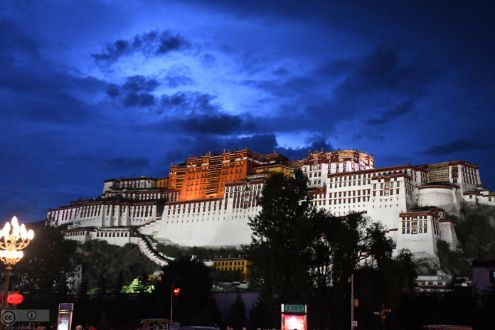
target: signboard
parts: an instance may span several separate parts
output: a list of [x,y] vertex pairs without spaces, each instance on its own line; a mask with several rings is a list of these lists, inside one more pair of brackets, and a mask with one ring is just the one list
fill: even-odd
[[282,304],[282,313],[301,314],[306,314],[307,310],[306,309],[306,305],[302,304]]
[[73,303],[60,303],[59,306],[59,311],[71,311],[72,313],[74,305]]
[[73,309],[73,303],[60,303],[59,306],[58,317],[57,330],[71,330],[72,315]]
[[281,304],[282,320],[282,326],[281,330],[307,330],[307,305],[301,304]]
[[2,324],[7,325],[11,325],[15,323],[24,322],[49,322],[49,310],[45,309],[4,309],[1,314],[1,318]]
[[288,314],[282,314],[282,330],[306,330],[306,316],[304,315]]

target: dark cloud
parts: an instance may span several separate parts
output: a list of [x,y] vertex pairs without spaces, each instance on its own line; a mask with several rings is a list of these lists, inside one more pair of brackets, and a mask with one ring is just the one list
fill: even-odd
[[[295,97],[299,104],[304,105],[301,118],[309,119],[300,122],[311,122],[312,126],[320,130],[325,129],[330,118],[334,124],[340,121],[367,116],[371,113],[389,108],[380,117],[371,119],[368,124],[384,124],[412,110],[414,103],[409,101],[397,105],[398,100],[417,100],[424,96],[431,84],[437,78],[438,70],[430,66],[401,59],[397,48],[382,49],[378,48],[361,58],[339,60],[333,64],[329,63],[317,68],[306,77],[292,77],[283,82],[271,82],[261,86],[266,90],[271,90],[275,95]],[[325,86],[328,79],[339,82],[336,86]],[[335,74],[340,77],[335,80]]]
[[129,177],[148,176],[153,167],[153,157],[148,158],[140,156],[134,156],[126,154],[124,156],[116,154],[110,151],[108,155],[100,155],[92,153],[88,153],[80,154],[80,157],[86,160],[85,168],[92,171],[99,176],[104,179],[119,177]]
[[140,128],[149,129],[160,130],[166,129],[180,133],[208,135],[228,135],[252,132],[256,131],[257,127],[254,119],[250,115],[244,114],[238,115],[226,113],[220,105],[212,103],[216,97],[210,94],[190,91],[183,91],[168,95],[162,95],[160,100],[159,111],[168,115],[161,121]]
[[124,107],[147,107],[155,104],[155,97],[149,92],[153,92],[159,85],[157,80],[138,75],[139,76],[131,76],[126,79],[125,83],[120,86],[115,84],[109,84],[106,91],[107,95],[114,99],[119,99]]
[[148,78],[141,75],[136,75],[138,76],[131,76],[127,78],[125,83],[121,86],[123,91],[134,92],[142,92],[140,91],[150,92],[154,90],[158,87],[158,81],[152,78]]
[[343,82],[335,91],[337,98],[344,100],[352,98],[384,93],[391,96],[391,93],[417,96],[424,93],[427,85],[435,79],[438,74],[438,70],[427,65],[418,63],[406,63],[400,59],[398,49],[394,48],[385,49],[379,48],[361,60],[355,70],[351,71]]
[[209,67],[211,67],[215,65],[217,61],[215,56],[214,56],[210,54],[203,54],[201,58],[201,62],[204,66]]
[[53,122],[64,122],[81,121],[90,118],[95,121],[102,116],[98,111],[98,107],[90,103],[85,96],[97,94],[104,84],[100,81],[91,77],[83,78],[53,69],[53,64],[43,61],[35,61],[42,64],[32,68],[24,66],[5,66],[5,63],[0,63],[0,103],[1,107],[0,118],[34,121]]
[[[266,80],[245,80],[242,84],[257,88],[273,96],[279,104],[277,111],[280,115],[280,120],[274,118],[280,129],[291,130],[297,129],[302,130],[309,126],[318,131],[327,133],[332,130],[336,123],[357,117],[368,117],[370,113],[382,113],[378,117],[370,119],[367,123],[371,125],[384,124],[409,112],[414,108],[414,100],[419,100],[423,97],[438,74],[438,70],[431,66],[401,59],[398,48],[378,48],[359,58],[351,58],[328,62],[318,66],[304,75],[295,75],[287,74],[274,79]],[[398,103],[404,99],[409,101]],[[268,130],[276,128],[268,126]]]
[[457,153],[472,151],[476,151],[493,149],[495,146],[493,143],[489,143],[474,141],[467,140],[463,138],[459,138],[442,144],[434,145],[422,151],[423,154],[434,155],[447,155]]
[[[465,66],[475,65],[480,69],[484,67],[484,62],[495,56],[495,36],[491,31],[495,30],[495,5],[493,1],[487,0],[478,1],[474,4],[468,1],[456,1],[447,7],[441,3],[433,3],[429,1],[380,1],[376,2],[356,1],[313,1],[310,6],[298,1],[284,1],[283,6],[275,2],[258,0],[248,1],[234,1],[217,0],[208,2],[208,7],[215,6],[233,13],[247,20],[261,17],[271,21],[289,20],[307,25],[312,23],[322,27],[326,31],[341,31],[349,37],[346,41],[354,47],[356,41],[355,36],[359,38],[358,43],[392,41],[407,44],[425,54],[431,54],[442,60],[464,61]],[[469,61],[473,55],[483,59],[482,64]]]
[[116,84],[109,84],[106,91],[107,95],[113,98],[114,98],[120,95],[120,87]]
[[177,35],[167,35],[165,36],[162,34],[160,41],[159,47],[156,53],[163,54],[167,53],[173,50],[177,50],[185,48],[188,48],[190,45],[188,41],[181,36]]
[[190,133],[217,134],[228,134],[237,133],[242,131],[243,124],[243,120],[239,116],[224,114],[218,114],[210,115],[209,114],[202,116],[195,116],[181,122],[184,130]]
[[299,97],[307,95],[313,95],[315,91],[314,89],[317,84],[317,80],[313,77],[305,76],[293,76],[283,80],[278,79],[270,80],[247,80],[242,83],[249,86],[256,87],[275,96],[280,97]]
[[125,173],[144,173],[150,164],[150,160],[145,158],[121,157],[113,157],[115,158],[103,159],[101,161],[102,165],[106,168],[116,172]]
[[274,75],[281,76],[283,76],[289,74],[289,72],[286,68],[282,67],[280,67],[276,68],[276,69],[272,71]]
[[12,187],[5,186],[5,191],[0,192],[0,198],[5,201],[10,201],[3,206],[2,215],[2,221],[9,221],[15,215],[23,223],[28,223],[30,222],[44,219],[39,213],[35,213],[31,210],[45,208],[47,204],[53,201],[46,198],[38,197],[34,195],[26,196],[26,194],[22,194],[19,190]]
[[297,159],[301,159],[307,156],[310,151],[329,150],[333,150],[331,144],[326,141],[325,137],[317,135],[309,139],[306,146],[299,148],[285,148],[278,145],[276,133],[267,133],[263,134],[257,134],[241,137],[221,137],[206,135],[190,135],[182,137],[178,143],[185,148],[180,148],[168,153],[167,153],[165,162],[169,163],[180,162],[184,161],[187,157],[203,155],[208,152],[216,153],[220,153],[227,150],[237,150],[246,148],[261,153],[268,153],[277,152],[293,160]]
[[[215,96],[210,94],[191,91],[182,91],[169,95],[161,95],[159,104],[155,107],[156,113],[162,115],[161,119],[154,122],[143,124],[136,124],[136,129],[143,131],[161,131],[165,130],[179,134],[183,134],[186,132],[190,135],[228,135],[237,134],[254,131],[256,127],[250,115],[236,115],[225,112],[220,105],[214,103]],[[141,99],[129,99],[129,102],[141,102]],[[132,98],[135,94],[129,94]]]
[[0,48],[2,51],[2,55],[5,56],[5,50],[15,53],[19,52],[25,55],[37,56],[40,44],[33,38],[19,29],[16,23],[11,20],[4,18],[0,18]]
[[186,114],[197,113],[210,113],[218,111],[218,106],[212,103],[215,98],[212,94],[188,91],[182,91],[176,93],[172,95],[162,95],[160,99],[160,104],[162,108],[166,111],[174,110],[178,111],[182,111]]
[[153,95],[148,93],[128,93],[123,100],[123,105],[126,107],[147,107],[152,105],[155,103],[155,99]]
[[194,82],[191,78],[185,75],[179,74],[170,74],[164,77],[165,81],[170,88],[175,88],[181,86],[192,85]]
[[266,134],[257,134],[241,137],[237,137],[233,136],[229,137],[222,137],[207,135],[192,135],[182,136],[178,142],[183,148],[177,148],[167,153],[165,157],[165,161],[167,164],[184,161],[187,157],[203,155],[208,152],[216,153],[220,153],[227,150],[235,150],[247,148],[260,153],[271,153],[276,149],[277,145],[276,135],[272,133]]
[[47,93],[45,97],[32,97],[32,99],[26,99],[16,104],[15,108],[11,110],[16,112],[29,121],[54,122],[61,123],[86,122],[90,120],[96,122],[101,116],[97,113],[97,109],[93,105],[87,104],[69,94],[61,92],[59,93],[53,92],[55,93]]
[[239,71],[246,72],[249,74],[255,74],[263,71],[266,67],[267,63],[267,59],[256,52],[245,51],[238,55],[237,62]]
[[368,130],[364,130],[357,133],[354,133],[352,136],[352,140],[367,140],[380,141],[384,141],[385,139],[384,135],[374,132]]
[[234,149],[247,148],[255,151],[261,153],[271,153],[276,150],[277,142],[276,135],[272,133],[266,134],[256,134],[251,136],[238,138],[233,140],[226,141],[230,149]]
[[89,95],[96,95],[105,83],[93,77],[80,76],[43,57],[38,49],[43,45],[33,36],[22,31],[22,27],[16,22],[0,19],[0,121],[7,121],[12,125],[18,124],[24,121],[28,122],[32,121],[48,123],[67,123],[77,121],[84,121],[90,118],[97,120],[101,117],[97,109],[88,102],[85,97]]
[[344,59],[333,61],[328,61],[320,67],[315,70],[315,75],[322,76],[330,78],[334,78],[339,77],[355,70],[358,64],[356,60],[347,58],[349,59]]
[[328,142],[324,136],[319,135],[315,135],[308,140],[306,145],[302,147],[298,148],[291,148],[277,147],[277,151],[292,160],[297,160],[302,159],[308,155],[312,151],[329,151],[334,150],[333,146]]
[[[33,59],[33,61],[17,63],[0,62],[0,88],[22,94],[30,95],[34,94],[43,96],[48,93],[73,92],[96,93],[104,86],[104,82],[92,77],[78,76],[68,72],[59,69],[56,64],[42,59]],[[32,68],[31,65],[37,65]]]
[[397,105],[388,109],[382,113],[381,113],[379,117],[372,118],[366,121],[367,124],[372,125],[381,125],[389,122],[410,112],[414,109],[414,102],[410,101],[406,101],[400,103]]
[[167,31],[160,32],[156,31],[149,32],[134,36],[134,38],[127,40],[117,40],[110,44],[108,44],[102,52],[92,55],[95,60],[100,63],[112,63],[118,60],[123,56],[130,55],[136,53],[142,53],[148,55],[163,55],[173,51],[176,51],[188,49],[191,45],[190,41],[180,34],[175,34],[171,32]]
[[38,40],[36,40],[34,35],[25,33],[18,24],[11,21],[0,18],[0,59],[0,88],[25,95],[31,95],[30,93],[43,96],[49,93],[56,94],[74,91],[95,92],[99,90],[103,84],[103,82],[91,76],[81,76],[76,74],[76,72],[67,70],[62,66],[41,56],[39,49],[42,45]]

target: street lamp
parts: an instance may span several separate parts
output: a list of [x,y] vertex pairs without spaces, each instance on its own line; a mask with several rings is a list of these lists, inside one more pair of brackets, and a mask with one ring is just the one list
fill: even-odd
[[12,269],[15,264],[22,259],[23,255],[24,255],[22,250],[30,243],[34,236],[33,230],[27,230],[24,224],[19,225],[17,218],[14,216],[9,224],[8,221],[0,232],[0,260],[6,265],[6,276],[2,301],[2,309],[5,309],[7,305],[7,299],[9,288],[9,283]]

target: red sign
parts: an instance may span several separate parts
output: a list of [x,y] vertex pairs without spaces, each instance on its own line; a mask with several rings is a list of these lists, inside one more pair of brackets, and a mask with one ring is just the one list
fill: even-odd
[[307,326],[306,321],[306,315],[288,314],[282,314],[282,330],[306,330]]

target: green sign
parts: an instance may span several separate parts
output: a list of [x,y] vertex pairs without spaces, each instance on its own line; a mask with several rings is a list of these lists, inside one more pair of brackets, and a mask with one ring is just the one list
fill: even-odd
[[295,314],[306,314],[307,310],[306,307],[306,305],[302,304],[282,304],[282,313]]

